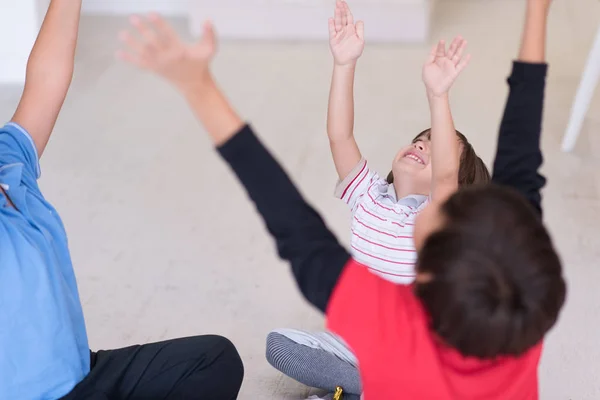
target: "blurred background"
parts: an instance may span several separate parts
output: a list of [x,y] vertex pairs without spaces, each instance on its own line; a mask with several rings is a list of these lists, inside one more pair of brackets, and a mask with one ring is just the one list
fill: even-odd
[[[349,239],[349,212],[332,194],[336,179],[325,130],[326,110],[332,63],[327,42],[327,19],[333,11],[333,0],[153,0],[85,0],[73,86],[43,160],[41,184],[46,196],[62,214],[68,233],[92,348],[101,349],[204,333],[218,333],[233,339],[245,361],[246,375],[240,399],[302,399],[313,392],[279,375],[264,359],[265,337],[271,329],[282,327],[323,329],[323,319],[302,300],[285,265],[276,259],[274,248],[240,186],[214,152],[207,138],[178,94],[160,80],[115,61],[118,33],[127,26],[127,14],[157,11],[167,14],[182,34],[191,39],[204,18],[212,18],[223,38],[213,72],[240,113],[249,120],[344,243]],[[467,135],[485,161],[492,165],[498,126],[508,90],[505,81],[517,52],[524,13],[525,0],[349,0],[356,18],[365,20],[367,47],[358,67],[356,87],[356,135],[364,155],[382,173],[387,173],[395,152],[428,125],[429,115],[419,70],[433,41],[463,34],[474,58],[453,89],[451,99],[457,128]],[[575,147],[570,153],[561,150],[576,92],[600,22],[600,3],[595,0],[555,0],[549,23],[548,59],[550,63],[543,142],[546,161],[545,217],[564,261],[570,289],[567,307],[547,342],[540,374],[542,399],[561,400],[599,399],[600,268],[600,98],[593,98]],[[10,120],[19,98],[26,60],[48,0],[0,0],[0,118]]]

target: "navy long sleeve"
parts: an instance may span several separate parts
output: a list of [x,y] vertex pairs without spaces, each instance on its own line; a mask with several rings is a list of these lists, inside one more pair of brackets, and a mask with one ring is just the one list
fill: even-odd
[[522,194],[541,215],[542,209],[540,192],[547,180],[538,172],[544,160],[540,147],[546,74],[548,69],[547,64],[534,64],[514,62],[512,74],[508,79],[510,91],[500,129],[497,151],[493,169],[493,182],[514,188]]
[[279,164],[257,138],[250,127],[246,126],[219,149],[220,154],[228,163],[246,189],[248,194],[262,217],[269,232],[275,240],[280,257],[290,262],[292,270],[300,289],[307,300],[324,312],[334,288],[350,256],[330,231],[318,213],[307,203]]

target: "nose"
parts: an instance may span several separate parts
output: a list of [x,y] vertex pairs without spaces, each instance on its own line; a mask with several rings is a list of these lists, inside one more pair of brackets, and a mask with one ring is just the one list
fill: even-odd
[[414,148],[419,150],[423,152],[427,151],[426,150],[426,147],[424,143],[420,141],[413,144],[413,146]]

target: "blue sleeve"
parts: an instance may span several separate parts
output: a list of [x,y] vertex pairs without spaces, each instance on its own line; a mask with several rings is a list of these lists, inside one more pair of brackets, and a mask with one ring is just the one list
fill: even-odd
[[10,122],[0,129],[0,169],[16,164],[21,164],[23,173],[21,179],[23,184],[29,187],[38,187],[36,182],[40,175],[40,170],[38,156],[36,148],[32,138],[26,130],[17,124]]

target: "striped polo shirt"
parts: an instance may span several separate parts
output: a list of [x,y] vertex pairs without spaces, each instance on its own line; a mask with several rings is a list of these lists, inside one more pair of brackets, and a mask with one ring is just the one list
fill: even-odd
[[394,283],[405,284],[411,283],[414,279],[415,273],[414,267],[417,256],[413,238],[414,223],[417,215],[428,203],[427,196],[419,195],[411,195],[397,200],[393,185],[388,183],[374,171],[370,169],[366,160],[361,160],[349,175],[336,186],[335,195],[349,205],[352,213],[351,232],[351,243],[352,255],[356,260],[370,268],[373,272]]

